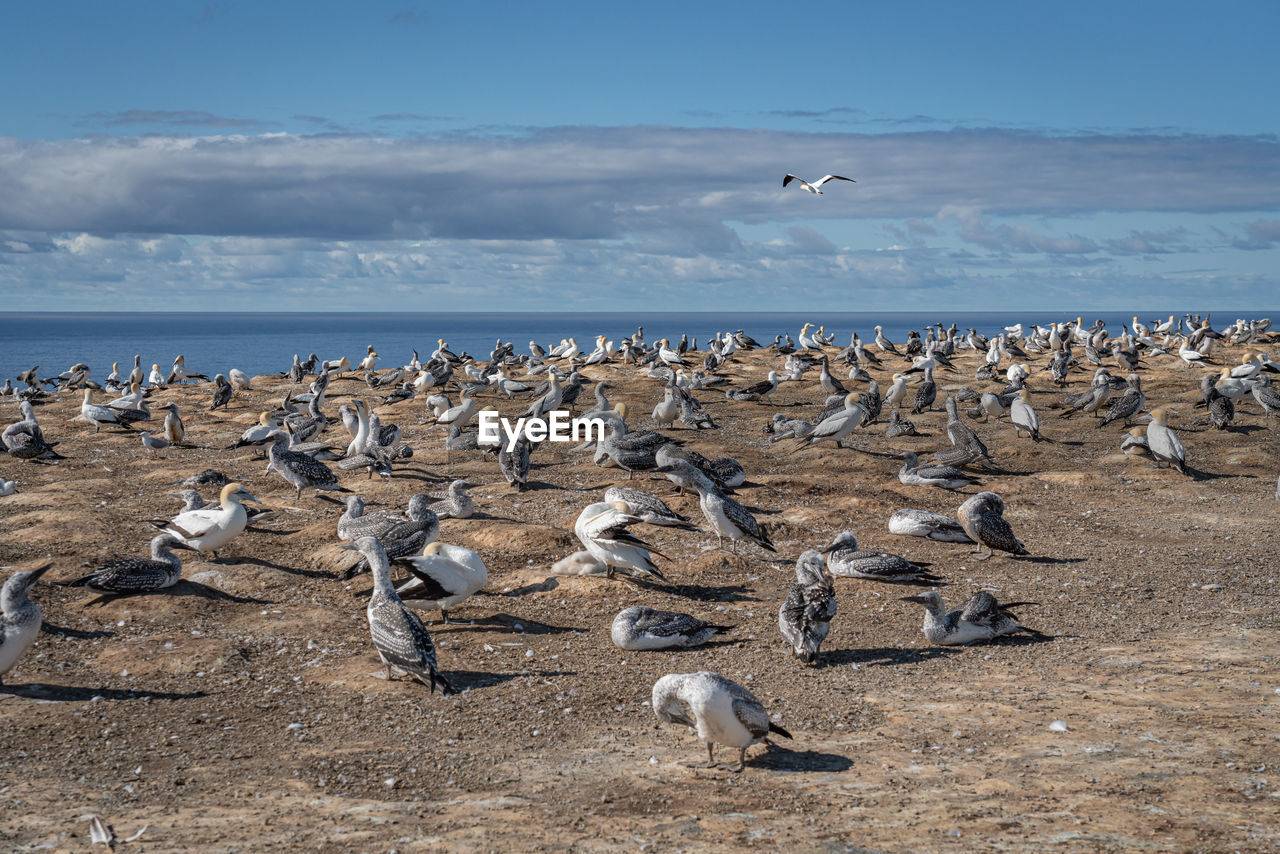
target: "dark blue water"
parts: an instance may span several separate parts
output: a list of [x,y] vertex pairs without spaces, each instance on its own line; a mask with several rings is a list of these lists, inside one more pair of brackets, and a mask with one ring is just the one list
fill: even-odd
[[[286,370],[295,352],[305,357],[313,351],[328,360],[347,356],[357,364],[370,343],[380,355],[382,368],[407,363],[416,347],[424,361],[443,337],[454,351],[486,359],[497,339],[514,341],[518,353],[526,353],[531,338],[546,347],[572,335],[586,352],[592,350],[597,333],[616,341],[643,325],[649,343],[664,337],[677,341],[683,332],[698,339],[700,346],[716,331],[743,329],[766,345],[783,330],[795,337],[804,322],[824,323],[842,347],[854,330],[869,341],[878,323],[895,342],[905,339],[907,331],[938,321],[991,334],[1008,325],[1073,320],[1073,316],[1048,313],[939,312],[935,313],[773,313],[728,311],[715,313],[501,313],[377,314],[310,313],[306,314],[114,313],[0,313],[0,381],[38,364],[42,376],[52,376],[80,361],[90,365],[93,377],[104,378],[115,361],[127,372],[135,353],[141,354],[145,370],[154,362],[167,370],[176,354],[184,354],[189,369],[211,375],[236,367],[252,375]],[[1106,312],[1085,316],[1086,326],[1100,317],[1116,334],[1135,312]],[[1143,323],[1170,315],[1170,310],[1138,312]],[[1215,320],[1220,327],[1235,317],[1226,312]]]

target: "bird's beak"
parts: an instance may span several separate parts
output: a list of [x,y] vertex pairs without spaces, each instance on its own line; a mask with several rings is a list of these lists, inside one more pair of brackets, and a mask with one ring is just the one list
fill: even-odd
[[915,595],[912,596],[900,597],[900,601],[912,602],[919,604],[924,604],[925,600],[923,596]]
[[251,501],[257,503],[262,504],[262,502],[254,496],[246,491],[241,489],[240,494],[241,500]]
[[654,469],[655,471],[662,472],[669,472],[673,470],[673,467],[669,466],[659,466]]
[[34,585],[44,573],[48,571],[53,565],[52,561],[45,564],[31,571],[30,581],[28,586]]
[[342,550],[354,551],[358,548],[355,542],[351,541],[352,542],[346,542],[339,545],[338,548]]
[[195,549],[181,540],[174,539],[169,546],[172,549],[178,549],[195,551]]
[[824,554],[828,554],[833,551],[836,547],[834,542],[828,546],[820,551],[819,553]]

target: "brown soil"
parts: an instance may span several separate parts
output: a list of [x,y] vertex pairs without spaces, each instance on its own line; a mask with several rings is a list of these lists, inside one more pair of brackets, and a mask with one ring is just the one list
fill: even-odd
[[[221,451],[284,393],[279,378],[261,378],[224,413],[207,413],[208,387],[162,390],[153,399],[182,403],[192,447],[147,458],[136,436],[76,423],[79,395],[66,393],[37,412],[66,460],[51,466],[0,459],[22,492],[0,500],[0,562],[16,567],[53,557],[49,578],[71,578],[108,555],[145,555],[153,519],[171,516],[180,480],[210,466],[240,480],[277,512],[234,542],[214,565],[186,556],[186,583],[165,594],[96,603],[94,593],[42,584],[35,591],[50,630],[8,676],[0,707],[0,848],[87,850],[90,814],[103,816],[122,838],[147,830],[121,850],[740,850],[1274,850],[1280,843],[1280,638],[1276,633],[1278,424],[1247,400],[1232,433],[1198,424],[1199,372],[1163,357],[1142,371],[1149,401],[1171,405],[1195,478],[1119,454],[1121,428],[1058,418],[1043,357],[1031,363],[1046,443],[1017,439],[1007,422],[975,425],[1005,473],[982,475],[1033,557],[974,561],[970,548],[887,534],[887,516],[908,505],[952,513],[965,495],[899,484],[890,448],[924,450],[946,446],[941,407],[914,419],[925,436],[886,442],[881,422],[854,435],[855,448],[784,451],[760,432],[775,410],[811,417],[824,396],[813,377],[783,387],[765,404],[727,402],[718,392],[698,393],[722,428],[711,432],[670,431],[707,455],[734,455],[750,474],[737,496],[771,529],[779,559],[750,546],[728,555],[708,535],[639,526],[636,532],[660,548],[670,585],[635,586],[598,577],[546,579],[551,563],[578,547],[571,530],[579,509],[627,477],[550,443],[535,451],[531,491],[511,493],[491,457],[444,453],[442,432],[427,427],[421,400],[379,410],[403,426],[416,454],[388,481],[344,475],[343,484],[381,506],[403,507],[409,496],[466,474],[483,517],[443,523],[441,540],[478,548],[492,572],[488,590],[456,609],[464,624],[433,627],[441,667],[465,693],[447,699],[417,683],[381,681],[364,614],[368,575],[346,583],[335,576],[350,553],[334,552],[337,500],[304,493],[302,501],[248,449]],[[1020,615],[1054,640],[1017,639],[962,649],[929,647],[920,633],[921,608],[897,600],[913,588],[838,579],[839,612],[816,667],[799,666],[785,651],[775,622],[796,555],[848,527],[868,546],[931,562],[954,602],[985,586],[1003,599],[1039,601]],[[705,754],[691,733],[658,724],[646,702],[658,676],[708,668],[748,685],[796,739],[751,750],[745,773],[688,768]],[[610,644],[608,626],[618,609],[641,602],[737,624],[729,642],[680,653],[626,653]],[[611,381],[636,414],[649,412],[661,391],[633,368],[587,369]],[[667,481],[640,474],[632,482],[700,521],[696,499],[671,495]],[[727,375],[753,382],[781,360],[757,353],[736,360]],[[971,384],[978,357],[964,354],[939,388]],[[362,381],[335,380],[330,413],[352,393],[373,398]],[[1069,391],[1083,390],[1092,372],[1073,372]]]

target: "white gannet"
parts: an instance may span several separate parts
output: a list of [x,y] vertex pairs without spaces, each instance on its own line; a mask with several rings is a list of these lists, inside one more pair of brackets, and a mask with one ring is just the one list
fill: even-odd
[[489,577],[486,565],[475,551],[459,546],[430,542],[421,555],[400,557],[395,560],[409,569],[412,578],[397,588],[397,594],[409,607],[440,609],[443,623],[449,623],[449,610],[456,606],[484,587]]
[[720,633],[732,630],[732,626],[712,624],[687,614],[660,610],[644,606],[631,606],[620,611],[615,617],[611,626],[611,639],[615,646],[627,650],[650,650],[694,647],[702,645]]
[[375,351],[372,345],[367,345],[367,354],[357,366],[356,370],[363,371],[372,371],[376,369],[376,364],[379,356]]
[[1148,447],[1152,457],[1157,463],[1164,463],[1174,468],[1184,475],[1190,475],[1185,464],[1185,451],[1181,442],[1173,431],[1167,427],[1167,412],[1163,407],[1152,410],[1146,417],[1151,421],[1147,428],[1146,435]]
[[1036,442],[1044,440],[1039,431],[1039,417],[1031,405],[1029,392],[1026,388],[1022,388],[1012,402],[1010,408],[1010,420],[1015,426],[1016,435],[1020,436],[1024,432]]
[[438,670],[434,644],[426,627],[418,615],[406,607],[397,594],[392,582],[389,562],[386,554],[377,540],[371,537],[364,537],[342,547],[359,550],[372,570],[374,581],[373,591],[366,612],[373,643],[386,670],[386,679],[392,679],[393,669],[407,674],[430,687],[432,694],[438,684],[445,695],[457,693],[450,683]]
[[572,576],[607,575],[609,571],[603,562],[586,551],[577,551],[554,563],[550,569],[551,575]]
[[658,358],[664,363],[670,366],[686,366],[687,364],[677,351],[669,347],[669,339],[664,338],[659,342],[658,349]]
[[894,512],[888,522],[888,530],[894,534],[921,537],[944,542],[971,543],[973,542],[965,532],[962,526],[949,516],[924,510],[909,508],[903,508]]
[[811,549],[800,554],[795,567],[796,580],[779,610],[778,623],[781,633],[790,646],[795,657],[804,663],[811,664],[816,660],[820,646],[830,632],[830,622],[837,612],[833,577],[827,569],[823,555]]
[[962,608],[947,612],[941,597],[935,590],[913,596],[902,597],[902,601],[916,602],[926,608],[922,632],[930,642],[940,645],[961,645],[990,640],[1005,635],[1024,632],[1040,637],[1046,637],[1040,631],[1019,625],[1015,615],[1006,610],[1017,606],[1038,604],[1033,602],[1017,602],[1000,605],[990,593],[981,591],[973,595]]
[[991,557],[996,549],[1015,555],[1027,555],[1028,551],[1013,533],[1011,526],[1003,517],[1005,506],[1003,499],[994,492],[982,492],[973,496],[960,505],[957,511],[957,518],[969,538],[986,549],[985,555],[980,549],[974,553],[980,560]]
[[169,375],[166,380],[167,384],[175,382],[182,383],[188,380],[203,380],[207,381],[210,378],[206,375],[189,371],[185,368],[185,357],[181,354],[176,357]]
[[826,565],[833,576],[860,578],[893,582],[922,580],[932,582],[938,579],[926,568],[929,564],[917,564],[895,554],[859,549],[855,533],[845,530],[836,535],[831,544],[822,550],[826,557]]
[[72,580],[56,582],[61,586],[76,587],[85,587],[101,593],[120,595],[149,592],[171,587],[181,579],[182,566],[180,558],[172,552],[174,548],[188,548],[174,534],[162,533],[153,538],[150,544],[150,558],[114,558],[103,563],[90,573]]
[[626,527],[641,522],[640,517],[630,514],[628,505],[622,501],[593,503],[583,509],[575,523],[574,533],[588,552],[607,567],[606,574],[611,575],[614,568],[624,568],[665,580],[651,558],[649,545],[628,531]]
[[166,375],[160,371],[158,364],[153,364],[152,368],[148,376],[147,383],[151,386],[157,388],[163,388],[166,384]]
[[52,565],[51,561],[30,571],[15,572],[0,589],[0,685],[22,656],[38,637],[42,624],[42,612],[40,606],[28,598],[29,590]]
[[659,722],[682,724],[696,731],[698,737],[706,743],[708,754],[707,767],[714,767],[714,743],[740,749],[738,767],[729,770],[742,771],[745,765],[745,753],[747,748],[768,738],[771,732],[789,739],[790,733],[771,721],[763,705],[748,689],[711,670],[685,674],[668,674],[655,682],[651,696],[651,706]]
[[234,387],[238,390],[247,391],[252,391],[251,378],[243,371],[236,368],[231,368],[228,373],[229,380]]
[[1145,429],[1140,427],[1136,427],[1129,430],[1125,436],[1121,443],[1121,449],[1124,454],[1132,456],[1144,456],[1149,455],[1150,451],[1145,435]]
[[103,423],[120,424],[119,413],[115,410],[105,406],[97,405],[92,402],[94,388],[86,387],[81,408],[81,416],[88,422],[94,424],[94,432],[97,433]]
[[821,187],[831,180],[839,180],[851,182],[855,182],[853,179],[837,175],[833,175],[829,174],[816,181],[811,183],[802,179],[792,173],[787,173],[784,177],[782,185],[785,188],[793,181],[797,182],[800,187],[811,194],[822,194]]
[[438,415],[435,420],[436,424],[448,426],[456,424],[460,428],[467,426],[477,412],[477,405],[473,398],[473,391],[469,386],[462,390],[461,402],[457,405],[451,407]]
[[820,421],[808,435],[795,441],[791,448],[792,451],[803,449],[824,440],[836,441],[836,446],[842,448],[843,439],[857,427],[868,421],[869,412],[857,401],[858,393],[850,393],[845,396],[843,409],[839,410]]
[[237,481],[224,486],[220,493],[218,509],[203,508],[178,514],[163,529],[168,533],[174,534],[183,544],[196,551],[203,560],[205,550],[216,558],[218,551],[243,531],[247,525],[247,513],[241,501],[259,501]]

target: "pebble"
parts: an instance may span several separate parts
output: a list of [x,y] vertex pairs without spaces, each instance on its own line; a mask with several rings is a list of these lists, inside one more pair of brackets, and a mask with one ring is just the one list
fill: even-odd
[[1056,732],[1067,732],[1068,728],[1067,724],[1060,720],[1052,722],[1049,726],[1049,730]]

